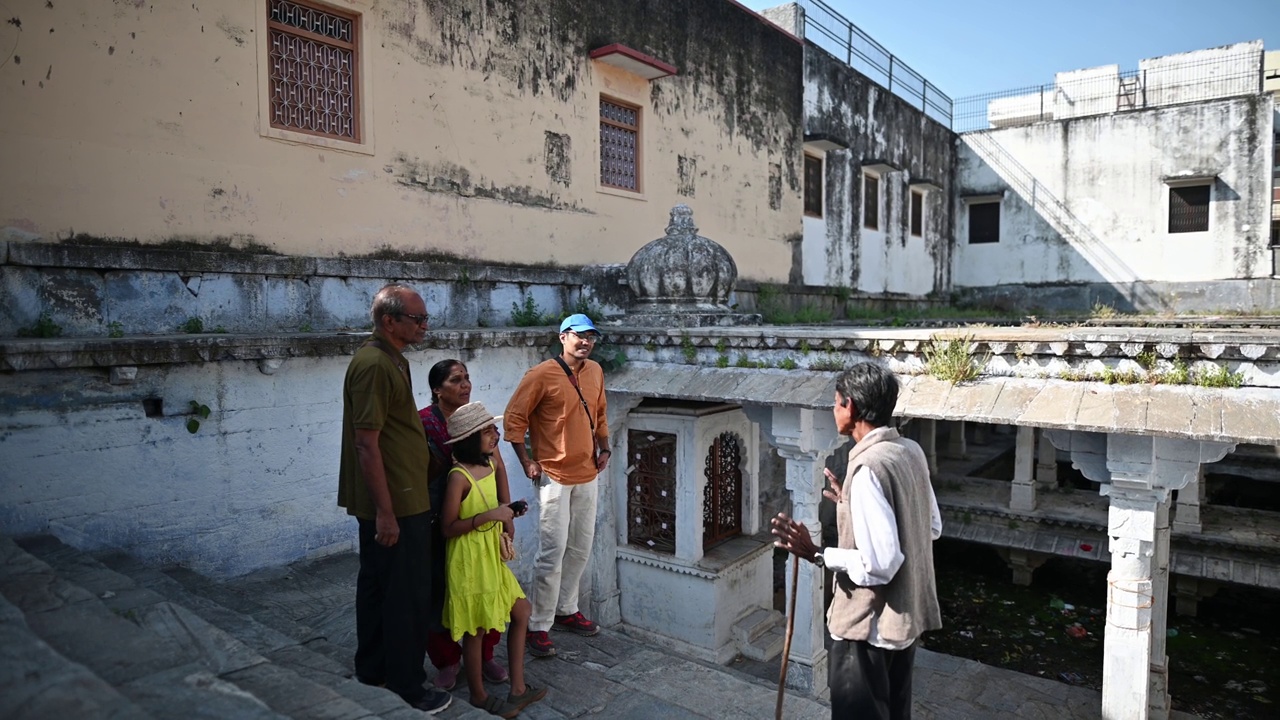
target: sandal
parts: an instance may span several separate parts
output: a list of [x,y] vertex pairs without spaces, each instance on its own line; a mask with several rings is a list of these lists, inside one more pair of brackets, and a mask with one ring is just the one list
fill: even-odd
[[517,708],[517,710],[522,710],[529,705],[544,698],[547,693],[547,689],[536,687],[534,685],[526,683],[526,689],[524,693],[519,694],[511,693],[508,695],[507,702]]
[[504,700],[493,694],[489,694],[483,704],[470,703],[475,707],[482,709],[491,714],[510,720],[516,717],[520,712],[523,706],[514,705],[508,700]]

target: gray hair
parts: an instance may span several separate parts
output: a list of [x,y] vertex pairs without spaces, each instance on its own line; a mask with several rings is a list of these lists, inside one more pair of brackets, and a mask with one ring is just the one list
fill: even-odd
[[836,392],[840,395],[842,407],[852,400],[855,407],[854,420],[863,420],[876,427],[886,426],[891,422],[898,395],[899,385],[894,374],[882,365],[872,362],[861,362],[846,369],[836,378]]
[[381,329],[381,318],[388,316],[402,315],[405,310],[404,296],[415,292],[411,287],[398,283],[389,283],[381,288],[375,295],[373,299],[370,313],[372,322],[375,329]]

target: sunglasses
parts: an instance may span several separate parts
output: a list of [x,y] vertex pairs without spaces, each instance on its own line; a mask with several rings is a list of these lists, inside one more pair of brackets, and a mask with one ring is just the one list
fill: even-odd
[[416,324],[421,325],[426,324],[429,318],[429,314],[423,314],[419,315],[404,313],[397,313],[397,316],[401,318],[407,318],[415,322]]

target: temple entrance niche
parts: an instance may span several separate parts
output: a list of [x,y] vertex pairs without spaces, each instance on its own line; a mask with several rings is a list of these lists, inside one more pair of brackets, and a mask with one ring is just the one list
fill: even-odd
[[646,399],[627,416],[625,484],[618,487],[624,521],[619,523],[618,574],[622,620],[630,630],[698,658],[724,663],[740,653],[756,656],[762,628],[771,628],[772,612],[772,537],[761,528],[758,494],[759,431],[739,406],[718,403]]

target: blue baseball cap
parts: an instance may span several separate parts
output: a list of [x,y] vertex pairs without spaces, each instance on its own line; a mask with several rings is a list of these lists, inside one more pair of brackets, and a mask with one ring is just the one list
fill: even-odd
[[577,333],[594,332],[598,335],[601,334],[592,321],[586,314],[574,314],[565,318],[560,325],[560,333],[571,331]]

